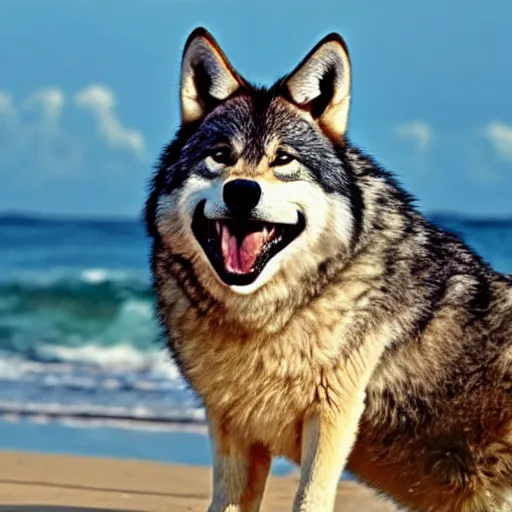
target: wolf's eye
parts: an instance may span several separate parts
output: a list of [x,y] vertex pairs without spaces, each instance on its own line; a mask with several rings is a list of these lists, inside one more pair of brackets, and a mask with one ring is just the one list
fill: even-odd
[[215,162],[219,164],[226,165],[233,162],[233,156],[230,148],[226,147],[217,147],[210,152],[209,155]]
[[287,164],[294,160],[293,156],[283,151],[278,151],[271,165],[274,166],[282,166]]

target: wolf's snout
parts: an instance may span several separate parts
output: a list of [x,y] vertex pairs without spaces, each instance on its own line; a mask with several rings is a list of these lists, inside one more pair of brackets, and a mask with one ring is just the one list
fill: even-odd
[[226,183],[223,188],[223,199],[230,212],[234,215],[246,215],[257,206],[262,194],[260,185],[255,181],[243,179],[236,179]]

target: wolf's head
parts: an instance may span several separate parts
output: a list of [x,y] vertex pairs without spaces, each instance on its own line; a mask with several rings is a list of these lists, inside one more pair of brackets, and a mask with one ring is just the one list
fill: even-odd
[[218,298],[222,296],[256,294],[274,287],[299,285],[305,275],[315,275],[329,259],[349,254],[357,235],[360,194],[344,148],[350,100],[350,62],[346,47],[340,36],[332,34],[321,40],[292,72],[269,89],[252,86],[236,72],[210,34],[203,29],[196,29],[189,37],[184,50],[181,72],[181,128],[175,140],[163,153],[146,210],[149,231],[169,253],[190,262],[201,285]]

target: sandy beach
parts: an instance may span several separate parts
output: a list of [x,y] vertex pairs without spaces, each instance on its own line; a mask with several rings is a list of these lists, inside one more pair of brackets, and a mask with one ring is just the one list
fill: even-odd
[[[206,511],[210,492],[210,468],[186,466],[137,461],[13,452],[1,452],[0,457],[0,511],[21,512],[104,512],[108,510],[142,512],[175,512]],[[353,482],[342,482],[339,488],[336,512],[393,512],[394,507],[377,499],[371,491]],[[298,476],[271,477],[263,507],[263,511],[290,511]]]

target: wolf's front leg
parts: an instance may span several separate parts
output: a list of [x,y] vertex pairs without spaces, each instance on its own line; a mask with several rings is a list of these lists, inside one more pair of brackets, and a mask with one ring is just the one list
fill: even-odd
[[343,408],[334,410],[326,404],[317,408],[308,415],[303,423],[301,449],[301,478],[299,488],[295,498],[293,512],[332,512],[334,508],[338,483],[355,440],[359,420],[364,408],[364,393],[357,398],[353,398],[351,405],[345,404]]
[[213,453],[213,496],[208,512],[259,512],[267,478],[270,470],[271,458],[268,452],[264,447],[257,445],[246,446],[238,444],[235,439],[229,437],[212,418],[209,418],[209,430]]

